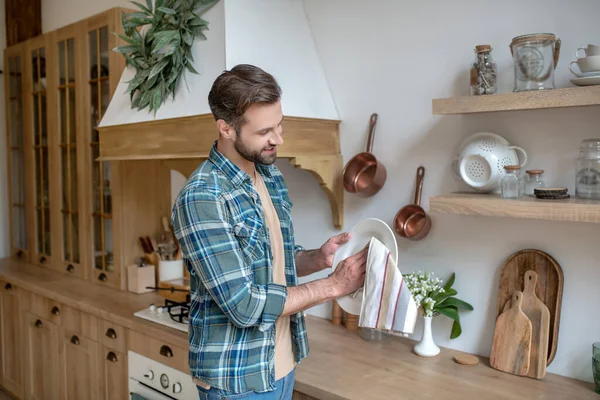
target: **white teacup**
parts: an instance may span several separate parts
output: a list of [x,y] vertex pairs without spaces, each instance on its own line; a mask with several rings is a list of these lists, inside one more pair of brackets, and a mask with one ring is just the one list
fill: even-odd
[[[595,56],[590,56],[583,58],[581,58],[576,61],[572,61],[569,65],[569,69],[574,75],[579,76],[585,75],[590,73],[599,72],[600,74],[600,54]],[[576,72],[570,67],[574,64],[577,64],[581,72]]]
[[[600,55],[600,45],[596,45],[588,44],[589,45],[585,48],[578,48],[576,51],[576,58],[579,59],[586,57]],[[580,58],[579,53],[580,49],[584,51],[585,56],[581,57]]]

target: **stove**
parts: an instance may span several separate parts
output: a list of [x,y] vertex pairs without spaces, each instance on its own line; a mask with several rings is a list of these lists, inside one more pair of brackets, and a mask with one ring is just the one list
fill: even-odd
[[189,302],[177,302],[169,299],[165,299],[165,303],[162,305],[151,304],[149,307],[134,313],[134,316],[153,322],[179,330],[179,331],[188,332],[189,318]]

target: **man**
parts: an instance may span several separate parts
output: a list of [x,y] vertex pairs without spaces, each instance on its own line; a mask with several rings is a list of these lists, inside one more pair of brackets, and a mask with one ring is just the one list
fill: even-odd
[[173,227],[191,278],[190,341],[189,364],[201,399],[226,399],[230,398],[259,399],[291,399],[295,365],[309,353],[303,310],[313,306],[353,292],[363,286],[367,252],[363,250],[345,260],[326,278],[298,285],[297,278],[331,267],[335,251],[350,238],[343,233],[331,238],[317,250],[306,251],[295,245],[291,211],[292,204],[282,175],[274,165],[277,146],[283,144],[281,90],[274,78],[259,68],[249,65],[239,65],[220,75],[213,84],[208,99],[219,133],[208,158],[190,177],[176,199],[172,215]]

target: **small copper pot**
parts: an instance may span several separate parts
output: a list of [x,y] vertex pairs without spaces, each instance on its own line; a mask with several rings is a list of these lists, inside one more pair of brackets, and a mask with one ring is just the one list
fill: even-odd
[[343,172],[343,181],[344,189],[348,192],[353,193],[360,197],[369,197],[374,195],[381,189],[385,182],[387,174],[384,165],[372,154],[372,150],[375,133],[375,129],[378,115],[374,112],[370,118],[370,129],[369,133],[367,151],[355,155],[345,166]]
[[431,223],[430,218],[422,207],[420,206],[424,175],[425,171],[424,167],[420,166],[417,170],[414,204],[407,205],[400,209],[396,215],[394,221],[394,230],[401,236],[413,240],[419,240],[427,236],[431,227]]

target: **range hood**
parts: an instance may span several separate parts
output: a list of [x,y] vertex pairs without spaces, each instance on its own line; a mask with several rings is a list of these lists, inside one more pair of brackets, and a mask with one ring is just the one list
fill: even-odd
[[325,77],[301,0],[221,0],[202,17],[209,22],[209,30],[205,32],[207,40],[195,40],[192,51],[198,76],[185,70],[174,99],[170,98],[154,113],[132,109],[129,96],[126,92],[127,82],[134,77],[135,71],[131,66],[124,69],[119,83],[100,124],[100,159],[107,161],[160,160],[168,167],[188,176],[208,154],[218,135],[207,99],[211,85],[221,72],[241,63],[253,64],[264,69],[276,78],[283,91],[282,104],[284,119],[285,142],[278,151],[278,157],[289,159],[291,164],[313,174],[330,199],[334,226],[341,228],[343,224],[343,190],[341,177],[343,166],[339,141],[339,116]]

